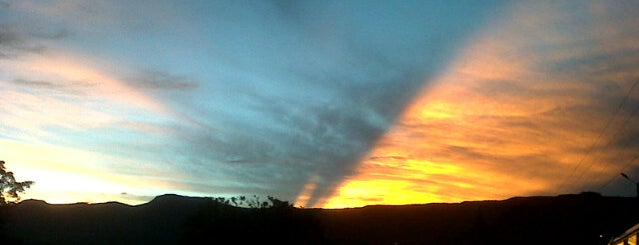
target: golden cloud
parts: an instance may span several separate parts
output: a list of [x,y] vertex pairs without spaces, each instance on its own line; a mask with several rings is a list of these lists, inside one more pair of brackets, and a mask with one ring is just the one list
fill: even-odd
[[[432,82],[405,111],[393,128],[383,136],[360,165],[356,175],[347,180],[323,206],[330,208],[356,206],[379,203],[394,204],[437,202],[456,202],[465,200],[500,199],[518,195],[553,194],[578,191],[599,186],[618,174],[623,159],[630,159],[636,153],[627,145],[614,145],[615,136],[637,134],[639,122],[630,103],[614,113],[639,75],[639,32],[629,26],[639,26],[639,18],[628,14],[624,7],[582,2],[572,5],[551,2],[541,3],[534,2],[515,6],[511,15],[498,24],[486,28],[450,64],[443,74]],[[636,102],[639,98],[635,90],[629,99]]]

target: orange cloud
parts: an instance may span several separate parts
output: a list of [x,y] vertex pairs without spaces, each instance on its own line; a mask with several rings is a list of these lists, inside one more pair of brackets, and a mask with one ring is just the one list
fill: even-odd
[[[635,153],[629,146],[615,145],[615,132],[626,134],[639,133],[639,119],[631,117],[631,109],[625,107],[618,118],[628,117],[629,125],[617,118],[601,140],[599,135],[616,108],[639,75],[639,58],[635,55],[639,50],[636,28],[622,28],[637,25],[639,18],[626,14],[625,9],[613,6],[603,6],[599,3],[576,3],[577,7],[554,2],[540,3],[534,2],[515,6],[512,13],[499,24],[487,28],[453,60],[443,74],[432,82],[405,111],[393,129],[384,135],[360,165],[356,175],[346,181],[323,206],[330,208],[347,207],[381,203],[392,204],[439,202],[456,202],[465,200],[500,199],[518,195],[553,194],[578,191],[599,186],[618,174],[622,159],[630,159]],[[589,19],[589,23],[579,23],[582,18]],[[595,149],[591,155],[587,155],[589,147]],[[637,92],[632,97],[637,101]]]

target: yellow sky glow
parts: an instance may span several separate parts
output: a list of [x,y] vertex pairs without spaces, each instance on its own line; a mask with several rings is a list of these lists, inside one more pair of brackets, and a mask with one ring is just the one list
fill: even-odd
[[[512,18],[477,35],[473,42],[453,61],[442,75],[433,81],[399,118],[395,126],[381,138],[360,164],[354,176],[346,180],[324,204],[324,208],[338,208],[378,204],[402,204],[491,199],[502,199],[514,196],[548,194],[570,191],[587,183],[601,183],[618,173],[618,164],[610,160],[614,157],[631,157],[631,151],[596,152],[596,160],[610,165],[588,164],[580,166],[579,171],[572,173],[587,148],[596,143],[597,135],[608,118],[581,112],[596,105],[598,99],[590,96],[608,82],[626,92],[639,74],[636,68],[594,73],[599,68],[600,63],[585,64],[567,72],[547,72],[548,64],[569,60],[578,57],[589,57],[614,50],[638,50],[637,43],[613,42],[617,38],[628,38],[619,35],[601,25],[593,26],[578,35],[587,46],[571,46],[576,33],[564,34],[557,24],[572,17],[545,3],[516,7]],[[639,64],[639,59],[622,56],[610,58],[607,63],[625,62]],[[591,7],[594,18],[602,18],[608,15],[594,3]],[[604,29],[611,35],[602,37],[597,34]],[[611,46],[599,45],[603,43],[615,43]],[[544,47],[560,47],[545,51]]]
[[[169,180],[170,177],[180,176],[179,174],[164,172],[153,167],[149,164],[142,166],[138,160],[134,162],[129,160],[97,153],[43,144],[24,143],[0,139],[0,154],[6,162],[7,168],[14,172],[18,181],[35,180],[35,184],[23,196],[23,200],[32,198],[44,200],[50,203],[86,202],[93,203],[117,200],[131,204],[138,204],[146,202],[155,195],[163,194],[168,190],[178,190],[183,189],[184,185]],[[127,175],[127,168],[144,168],[151,177]],[[122,168],[115,172],[113,168]]]

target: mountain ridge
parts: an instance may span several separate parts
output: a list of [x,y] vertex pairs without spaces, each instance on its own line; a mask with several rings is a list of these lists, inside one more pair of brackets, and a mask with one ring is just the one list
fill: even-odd
[[468,201],[457,203],[439,203],[396,205],[373,205],[355,208],[335,209],[303,209],[288,207],[277,209],[259,209],[237,208],[217,203],[213,198],[180,196],[173,194],[161,195],[144,204],[133,206],[116,202],[97,203],[51,204],[37,200],[26,200],[10,208],[7,231],[25,244],[184,244],[202,244],[236,242],[239,237],[243,238],[240,244],[257,239],[284,244],[329,244],[443,244],[447,243],[464,244],[603,244],[639,221],[639,198],[617,197],[607,197],[591,193],[554,196],[516,197],[503,200]]

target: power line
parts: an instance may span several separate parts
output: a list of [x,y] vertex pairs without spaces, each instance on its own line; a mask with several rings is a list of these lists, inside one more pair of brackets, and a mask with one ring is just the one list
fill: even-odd
[[[627,116],[621,125],[621,126],[610,139],[610,140],[606,146],[610,145],[613,141],[613,140],[617,138],[619,134],[626,130],[626,125],[627,125],[635,115],[639,114],[639,106],[637,106],[637,107],[632,113]],[[581,177],[596,163],[599,158],[594,158],[588,168],[585,169],[582,173]],[[610,164],[606,165],[605,164],[604,171],[602,172],[606,172],[606,170],[610,168]]]
[[[608,129],[623,107],[624,107],[628,100],[631,94],[634,89],[639,83],[639,79],[637,79],[632,86],[622,101],[616,109],[615,113],[610,118],[601,132],[598,136],[593,144],[589,147],[584,155],[572,171],[568,178],[564,178],[561,184],[557,190],[561,192],[568,181],[574,178],[577,171],[581,166],[586,158],[591,154],[595,147],[597,145]],[[581,179],[581,175],[579,179]]]

